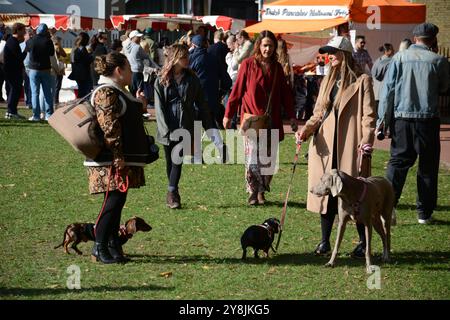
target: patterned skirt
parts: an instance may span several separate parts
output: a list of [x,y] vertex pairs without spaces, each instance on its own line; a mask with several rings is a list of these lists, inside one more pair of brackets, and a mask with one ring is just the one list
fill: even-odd
[[[118,184],[116,180],[113,172],[111,181],[109,181],[110,166],[102,166],[100,167],[87,167],[88,176],[89,182],[89,192],[92,194],[103,193],[107,191],[109,182],[109,191],[113,191],[118,189]],[[129,167],[128,174],[128,188],[138,188],[145,185],[144,167]]]
[[278,142],[272,146],[270,136],[270,134],[266,141],[263,141],[256,137],[252,136],[244,136],[245,160],[245,167],[246,189],[248,193],[265,192],[270,190],[270,184],[274,174],[278,168]]

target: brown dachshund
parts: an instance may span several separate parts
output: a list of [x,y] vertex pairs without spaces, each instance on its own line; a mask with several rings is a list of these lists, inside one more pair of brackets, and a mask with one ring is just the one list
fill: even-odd
[[[59,245],[55,247],[55,249],[63,246],[66,253],[69,254],[68,246],[72,242],[71,248],[76,251],[77,254],[82,255],[82,252],[76,247],[80,242],[95,241],[94,228],[94,223],[74,223],[67,226],[64,233],[63,242]],[[132,238],[135,233],[139,231],[148,232],[153,228],[148,224],[141,218],[135,216],[130,219],[123,225],[120,226],[119,231],[119,240],[121,245],[125,244],[128,240]]]

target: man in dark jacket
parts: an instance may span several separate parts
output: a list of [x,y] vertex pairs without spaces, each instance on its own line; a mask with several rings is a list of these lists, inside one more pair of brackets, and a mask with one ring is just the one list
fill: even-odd
[[31,121],[39,121],[40,117],[41,107],[39,103],[39,97],[41,85],[44,93],[45,105],[45,121],[53,114],[53,93],[56,79],[51,72],[51,66],[50,57],[54,56],[55,52],[53,43],[51,40],[47,25],[43,23],[38,26],[36,36],[29,40],[27,44],[27,49],[30,55],[29,68],[30,88],[31,86],[32,100],[33,116],[28,119]]
[[227,70],[226,57],[229,51],[228,47],[224,41],[224,33],[219,30],[214,33],[214,44],[208,47],[207,51],[217,59],[219,63],[221,68],[222,68],[226,71]]
[[227,151],[220,134],[217,129],[219,128],[223,128],[222,122],[224,114],[224,107],[219,103],[220,97],[219,92],[225,93],[231,88],[232,82],[226,68],[221,67],[216,57],[208,53],[206,48],[204,46],[205,42],[203,37],[201,35],[197,35],[192,38],[192,42],[194,49],[190,55],[190,68],[198,75],[211,114],[212,124],[212,130],[206,132],[208,136],[214,143],[220,153],[220,156],[223,162],[227,162]]
[[4,51],[4,67],[5,79],[9,88],[7,105],[8,109],[5,115],[5,119],[23,119],[25,118],[17,113],[17,107],[22,89],[24,65],[23,62],[27,54],[27,50],[22,51],[20,47],[20,43],[23,42],[26,30],[25,25],[20,23],[15,23],[12,28],[12,36],[7,40]]
[[194,46],[194,50],[190,53],[190,67],[198,76],[205,94],[205,98],[212,113],[213,123],[213,127],[218,128],[222,127],[223,113],[225,111],[220,108],[224,108],[219,105],[220,96],[219,92],[226,92],[231,88],[232,82],[225,68],[220,64],[215,56],[207,52],[207,50],[204,46],[204,37],[197,35],[192,38],[192,42]]

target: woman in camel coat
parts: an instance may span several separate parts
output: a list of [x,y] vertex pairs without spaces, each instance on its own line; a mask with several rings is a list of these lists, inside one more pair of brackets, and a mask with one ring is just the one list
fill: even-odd
[[[352,49],[350,41],[343,37],[335,37],[328,45],[319,49],[320,53],[328,52],[332,61],[332,67],[328,76],[323,80],[315,107],[313,115],[298,134],[298,138],[304,141],[314,135],[309,147],[308,168],[308,190],[319,182],[323,174],[333,169],[338,169],[354,177],[370,175],[370,166],[363,167],[360,173],[359,157],[364,149],[366,154],[371,152],[374,139],[376,116],[372,79],[358,70],[351,55]],[[334,219],[338,209],[338,200],[332,196],[318,197],[308,191],[307,202],[307,210],[321,214],[322,240],[315,250],[315,254],[327,254],[331,249],[329,240]],[[356,257],[364,256],[365,238],[363,225],[357,225],[360,238],[360,242],[353,252]]]

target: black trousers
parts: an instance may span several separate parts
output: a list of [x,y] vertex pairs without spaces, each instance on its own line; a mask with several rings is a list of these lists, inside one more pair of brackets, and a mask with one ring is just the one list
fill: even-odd
[[[179,142],[174,142],[172,141],[167,147],[165,144],[164,149],[166,161],[166,172],[169,183],[169,184],[168,188],[170,192],[178,191],[178,187],[181,176],[182,168],[182,162],[179,164],[174,163],[174,162],[172,158],[172,152],[174,148],[178,143]],[[182,152],[179,153],[179,154],[182,160]]]
[[7,101],[8,113],[15,114],[17,114],[17,108],[19,101],[22,88],[23,81],[22,74],[20,71],[16,76],[10,76],[6,78],[6,83],[9,88],[8,96]]
[[[97,222],[95,232],[96,242],[100,242],[104,243],[113,238],[113,236],[118,235],[118,231],[120,226],[121,214],[126,201],[127,193],[125,192],[120,192],[119,190],[109,191],[106,201],[103,212],[99,221]],[[106,192],[105,195],[106,198]]]
[[418,156],[419,158],[417,177],[417,191],[416,204],[419,218],[426,219],[430,217],[437,204],[437,198],[438,176],[440,153],[440,118],[422,120],[410,119],[395,119],[394,128],[391,144],[391,157],[389,161],[386,174],[388,179],[394,187],[397,204],[401,195],[408,171],[414,164]]
[[57,75],[56,78],[56,86],[55,90],[54,103],[57,104],[59,103],[59,97],[60,91],[62,87],[63,76],[61,75]]

